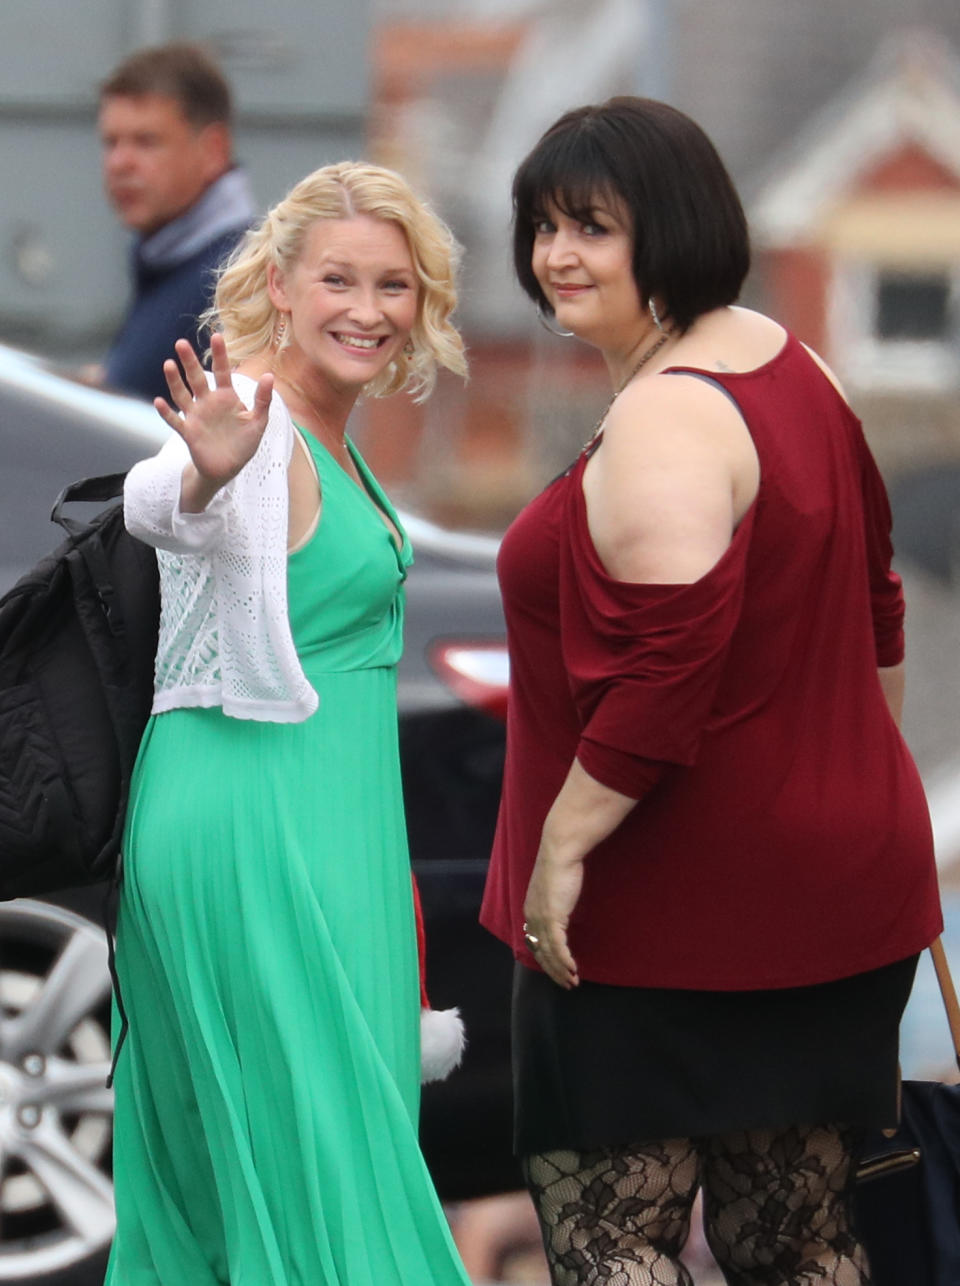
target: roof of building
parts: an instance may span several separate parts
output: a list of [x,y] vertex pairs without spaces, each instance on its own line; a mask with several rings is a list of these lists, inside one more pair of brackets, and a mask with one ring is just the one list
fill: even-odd
[[763,244],[783,245],[794,241],[844,194],[869,181],[880,187],[884,159],[914,153],[914,182],[919,186],[924,179],[922,157],[927,157],[926,171],[931,175],[939,169],[941,184],[960,185],[960,68],[952,55],[925,33],[902,33],[888,40],[865,72],[810,118],[806,125],[773,159],[750,204],[754,237]]

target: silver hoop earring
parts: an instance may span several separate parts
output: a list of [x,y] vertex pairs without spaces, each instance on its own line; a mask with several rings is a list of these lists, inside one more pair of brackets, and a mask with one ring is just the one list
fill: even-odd
[[551,325],[548,320],[547,315],[544,311],[542,304],[538,302],[536,310],[537,318],[542,327],[550,333],[556,336],[563,337],[572,337],[575,332],[560,329]]
[[655,325],[660,333],[665,335],[667,332],[664,327],[658,314],[655,300],[652,294],[648,300],[648,308]]

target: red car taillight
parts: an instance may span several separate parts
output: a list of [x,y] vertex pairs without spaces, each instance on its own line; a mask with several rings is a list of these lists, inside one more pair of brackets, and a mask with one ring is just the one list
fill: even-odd
[[428,659],[435,672],[461,700],[502,720],[506,719],[509,679],[509,663],[505,641],[473,641],[457,639],[440,639],[433,642],[428,649]]

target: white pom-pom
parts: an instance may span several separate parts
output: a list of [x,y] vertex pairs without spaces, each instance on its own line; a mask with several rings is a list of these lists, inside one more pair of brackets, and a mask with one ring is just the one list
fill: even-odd
[[425,1083],[445,1079],[460,1063],[466,1044],[464,1025],[457,1008],[439,1011],[428,1009],[421,1009],[421,1082]]

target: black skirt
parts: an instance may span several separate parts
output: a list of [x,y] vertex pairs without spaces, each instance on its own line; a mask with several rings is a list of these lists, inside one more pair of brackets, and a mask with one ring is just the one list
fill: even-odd
[[917,956],[881,968],[829,983],[788,989],[728,992],[623,987],[586,982],[567,992],[539,972],[516,965],[513,1006],[513,1048],[515,1103],[515,1146],[518,1154],[628,1146],[646,1140],[714,1135],[742,1129],[830,1123],[883,1128],[896,1124],[899,1023],[912,986]]

